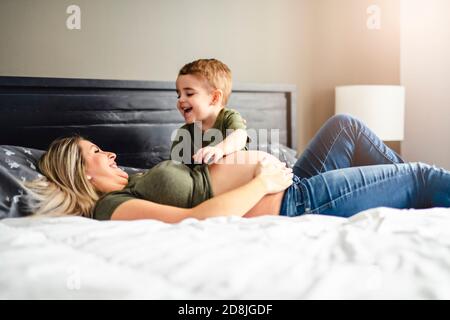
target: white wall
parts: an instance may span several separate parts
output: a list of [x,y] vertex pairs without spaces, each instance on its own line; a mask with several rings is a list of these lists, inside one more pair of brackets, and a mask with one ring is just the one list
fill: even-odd
[[406,123],[405,140],[403,144],[403,153],[407,160],[427,162],[450,169],[450,16],[450,0],[402,0],[401,47],[401,82],[406,88]]

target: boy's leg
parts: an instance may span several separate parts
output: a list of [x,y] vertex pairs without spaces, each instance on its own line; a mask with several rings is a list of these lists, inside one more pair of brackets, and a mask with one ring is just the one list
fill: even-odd
[[308,178],[327,171],[338,169],[351,167],[383,164],[404,163],[401,157],[388,147],[366,126],[359,120],[353,117],[346,115],[338,115],[329,119],[322,127],[309,144],[293,168],[294,174],[302,178]]
[[297,198],[299,199],[297,214],[312,213],[348,217],[366,209],[378,207],[389,207],[402,209],[409,208],[450,207],[450,172],[442,169],[419,163],[410,163],[406,164],[382,165],[350,168],[326,172],[301,181],[302,196]]

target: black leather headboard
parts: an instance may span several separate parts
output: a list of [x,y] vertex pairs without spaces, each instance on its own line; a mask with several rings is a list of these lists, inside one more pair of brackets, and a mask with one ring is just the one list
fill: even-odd
[[[169,158],[171,132],[183,124],[183,120],[176,108],[175,83],[169,82],[83,79],[13,77],[0,77],[0,145],[8,144],[40,149],[46,149],[52,140],[59,137],[77,133],[93,141],[105,150],[114,151],[118,156],[118,162],[122,165],[136,167],[150,167],[162,160]],[[246,120],[249,129],[280,129],[280,142],[292,148],[296,145],[295,119],[296,89],[294,85],[261,85],[239,84],[234,86],[229,103],[230,107],[239,111]]]

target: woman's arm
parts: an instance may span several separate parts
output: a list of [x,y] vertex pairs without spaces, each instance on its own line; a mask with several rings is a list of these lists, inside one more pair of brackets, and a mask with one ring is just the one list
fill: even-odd
[[248,183],[238,188],[208,200],[191,209],[182,208],[159,204],[154,202],[139,199],[127,201],[120,205],[113,213],[111,219],[118,220],[155,219],[170,223],[176,223],[190,217],[200,219],[218,216],[242,216],[254,206],[266,193],[264,185],[259,178],[255,178]]
[[155,219],[170,223],[176,223],[190,217],[200,219],[219,216],[243,216],[267,194],[279,192],[285,190],[292,182],[292,170],[284,166],[277,166],[273,164],[261,164],[257,172],[257,176],[247,183],[242,186],[222,194],[206,201],[191,209],[180,208],[171,206],[158,204],[150,201],[136,199],[125,202],[115,209],[112,215],[111,220],[118,220]]

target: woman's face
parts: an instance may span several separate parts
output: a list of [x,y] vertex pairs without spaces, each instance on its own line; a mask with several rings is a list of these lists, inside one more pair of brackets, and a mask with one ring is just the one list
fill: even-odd
[[97,191],[104,192],[104,193],[114,191],[121,190],[128,184],[128,174],[119,168],[115,162],[116,154],[109,152],[102,151],[98,146],[87,140],[81,140],[79,143],[85,163],[86,169],[85,173],[89,180]]

